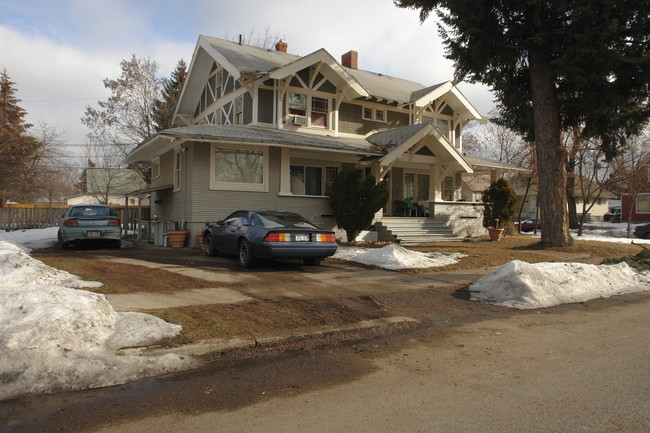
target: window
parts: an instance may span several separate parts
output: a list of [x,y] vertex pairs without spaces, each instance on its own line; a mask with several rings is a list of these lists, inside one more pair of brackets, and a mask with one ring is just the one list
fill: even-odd
[[415,174],[413,173],[405,173],[404,176],[404,198],[407,199],[412,199],[414,198],[415,186]]
[[449,129],[449,124],[448,120],[444,119],[437,119],[436,124],[436,126],[442,134],[443,136],[448,137]]
[[237,97],[234,101],[234,107],[233,124],[237,124],[240,125],[244,123],[243,120],[243,96],[239,96],[241,97]]
[[268,149],[249,146],[237,146],[227,147],[212,145],[211,168],[212,175],[210,189],[246,190],[253,191],[266,191],[267,187],[268,171]]
[[313,97],[311,99],[311,126],[328,127],[328,100],[323,98]]
[[157,157],[152,160],[151,165],[151,178],[154,179],[158,178],[160,175],[160,157]]
[[[311,195],[322,196],[324,189],[325,195],[329,195],[333,183],[338,173],[338,167],[332,167],[308,166],[296,165],[290,165],[290,183],[291,193],[298,195]],[[325,177],[322,176],[325,171]]]
[[297,115],[306,116],[307,99],[306,95],[300,94],[290,93],[288,97],[288,102],[289,114]]
[[429,199],[429,186],[430,176],[425,174],[417,174],[417,193],[416,200],[419,201],[421,200],[424,201]]
[[182,158],[182,153],[180,148],[174,150],[174,186],[173,191],[179,191],[181,188],[181,180]]
[[363,120],[372,120],[380,122],[386,122],[386,110],[380,109],[375,109],[367,107],[362,107],[362,116]]
[[329,196],[331,193],[331,187],[335,180],[338,174],[338,168],[336,167],[326,167],[325,189],[325,195]]
[[636,203],[636,213],[650,213],[650,194],[640,194],[637,196]]
[[444,178],[443,185],[443,200],[448,201],[453,201],[453,177],[449,176],[448,176]]

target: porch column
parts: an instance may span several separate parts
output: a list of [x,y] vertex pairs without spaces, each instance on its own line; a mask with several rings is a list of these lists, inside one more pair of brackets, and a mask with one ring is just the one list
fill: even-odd
[[436,166],[432,166],[430,172],[430,177],[429,196],[431,200],[440,200],[442,196],[441,190],[441,186],[440,169]]
[[502,171],[498,169],[495,169],[490,171],[490,181],[491,183],[497,181],[502,175]]
[[280,147],[281,153],[280,180],[280,193],[284,193],[288,194],[291,193],[290,180],[290,148]]

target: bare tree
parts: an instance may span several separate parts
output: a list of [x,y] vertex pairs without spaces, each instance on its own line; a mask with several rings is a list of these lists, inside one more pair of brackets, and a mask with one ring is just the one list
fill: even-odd
[[[105,78],[104,86],[112,92],[107,101],[100,101],[97,108],[86,106],[85,116],[81,120],[90,130],[88,139],[92,146],[109,144],[116,148],[123,158],[138,144],[156,132],[154,117],[155,103],[160,97],[161,87],[161,80],[157,77],[158,63],[149,59],[139,59],[134,55],[128,60],[122,60],[120,66],[122,71],[120,77],[116,79]],[[148,184],[150,180],[150,170],[148,164],[140,164],[134,167]]]

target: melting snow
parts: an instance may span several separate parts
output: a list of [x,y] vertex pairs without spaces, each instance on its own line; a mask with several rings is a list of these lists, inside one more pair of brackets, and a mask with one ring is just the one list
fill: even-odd
[[[84,281],[70,273],[52,268],[26,254],[20,247],[10,242],[0,241],[0,352],[0,400],[28,393],[48,393],[114,385],[191,367],[196,363],[193,359],[170,354],[158,357],[118,356],[116,350],[123,347],[148,345],[163,338],[179,334],[181,327],[166,322],[154,316],[138,313],[116,313],[103,295],[72,288],[97,287],[102,283]],[[38,236],[27,230],[26,243],[39,246]],[[10,232],[15,240],[20,232]],[[1,233],[0,238],[7,239],[7,233]]]
[[605,298],[617,295],[650,290],[650,272],[637,272],[625,263],[613,265],[595,265],[579,263],[540,263],[532,264],[517,260],[508,263],[490,274],[486,275],[469,287],[471,300],[496,303],[503,306],[521,309],[533,309],[553,306],[565,303],[581,302],[598,298]]
[[450,265],[458,262],[459,258],[464,257],[464,254],[454,253],[423,253],[409,250],[395,244],[391,244],[378,249],[371,249],[355,247],[339,247],[336,254],[331,258],[357,262],[363,264],[375,266],[391,270],[437,267]]

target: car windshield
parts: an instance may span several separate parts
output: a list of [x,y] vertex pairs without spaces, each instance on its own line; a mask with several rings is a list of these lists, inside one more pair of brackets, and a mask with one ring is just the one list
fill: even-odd
[[317,227],[299,215],[292,213],[270,212],[263,212],[252,215],[251,222],[252,225],[266,228],[296,228],[317,229]]
[[73,217],[98,216],[110,216],[110,212],[109,208],[102,206],[86,206],[82,207],[77,207],[71,210],[70,216]]

